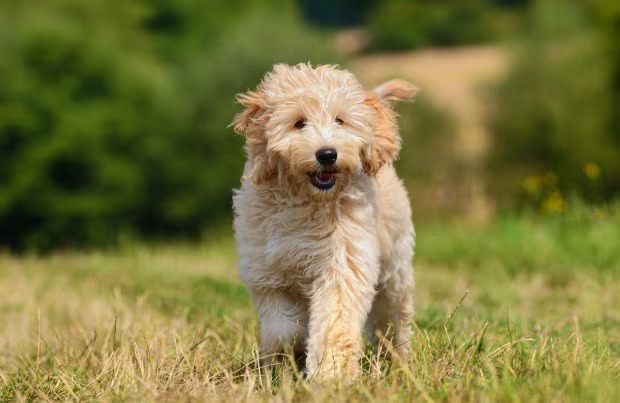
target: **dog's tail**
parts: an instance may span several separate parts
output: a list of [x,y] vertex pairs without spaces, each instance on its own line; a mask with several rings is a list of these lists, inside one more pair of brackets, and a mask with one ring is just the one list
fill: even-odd
[[411,101],[420,89],[418,87],[402,79],[392,79],[374,88],[372,91],[382,102],[390,106],[397,102],[404,101]]

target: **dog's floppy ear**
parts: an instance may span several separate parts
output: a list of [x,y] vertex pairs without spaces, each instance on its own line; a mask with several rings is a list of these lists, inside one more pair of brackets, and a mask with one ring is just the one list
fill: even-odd
[[393,79],[382,84],[374,88],[372,91],[383,103],[389,106],[393,106],[396,102],[412,100],[415,95],[419,91],[418,87],[408,82],[401,79]]
[[235,116],[231,124],[236,132],[249,137],[256,135],[255,131],[261,129],[262,123],[260,118],[262,117],[264,111],[265,97],[261,92],[248,91],[245,93],[237,94],[236,98],[238,102],[246,108]]
[[396,158],[401,147],[401,139],[399,135],[396,120],[396,115],[392,109],[384,104],[374,93],[369,92],[365,101],[366,104],[371,107],[374,116],[371,125],[371,140],[369,146],[362,152],[363,168],[367,175],[374,177],[384,164],[393,162]]
[[235,116],[231,124],[236,132],[242,134],[246,137],[246,149],[248,160],[244,177],[254,184],[259,184],[275,176],[276,168],[269,160],[267,153],[267,140],[264,133],[266,123],[268,119],[266,114],[265,105],[265,95],[259,91],[249,91],[237,95],[237,101],[246,108]]

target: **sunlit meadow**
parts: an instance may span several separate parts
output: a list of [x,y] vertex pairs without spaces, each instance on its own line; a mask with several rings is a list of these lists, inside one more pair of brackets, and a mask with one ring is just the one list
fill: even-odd
[[126,242],[124,248],[112,252],[59,253],[43,258],[1,256],[0,262],[0,400],[195,399],[249,401],[335,401],[362,400],[393,401],[504,401],[614,401],[620,397],[620,227],[620,209],[614,207],[594,209],[567,206],[562,214],[499,218],[494,225],[477,227],[459,224],[418,226],[416,312],[412,358],[408,361],[386,362],[383,349],[376,354],[369,349],[361,361],[363,376],[352,385],[322,384],[305,380],[292,363],[273,370],[259,366],[257,322],[247,293],[237,278],[233,241],[228,235],[191,245],[145,245]]

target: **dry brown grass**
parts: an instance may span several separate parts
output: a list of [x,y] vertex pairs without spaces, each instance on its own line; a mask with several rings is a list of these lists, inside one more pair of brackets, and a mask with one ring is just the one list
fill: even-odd
[[65,253],[45,258],[0,256],[0,400],[124,400],[343,401],[425,401],[438,400],[461,401],[613,401],[619,397],[620,361],[620,302],[617,251],[608,243],[618,239],[617,227],[604,220],[590,225],[588,233],[544,223],[538,227],[520,221],[484,230],[469,228],[419,228],[417,314],[411,361],[390,363],[369,351],[361,362],[365,373],[354,385],[322,384],[305,381],[291,365],[271,371],[258,365],[256,318],[246,292],[237,280],[231,241],[205,246],[148,247],[132,246],[114,252],[85,254]]

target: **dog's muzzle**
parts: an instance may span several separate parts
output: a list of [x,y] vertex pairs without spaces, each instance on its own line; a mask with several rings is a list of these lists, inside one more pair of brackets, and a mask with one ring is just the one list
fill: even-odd
[[337,171],[334,169],[328,169],[314,172],[308,174],[311,184],[317,188],[325,191],[331,189],[335,185],[337,176]]
[[309,173],[310,181],[312,185],[321,190],[328,190],[335,185],[337,172],[334,166],[338,156],[337,151],[333,148],[324,148],[317,151],[315,154],[316,159],[321,166],[321,169],[315,172]]

